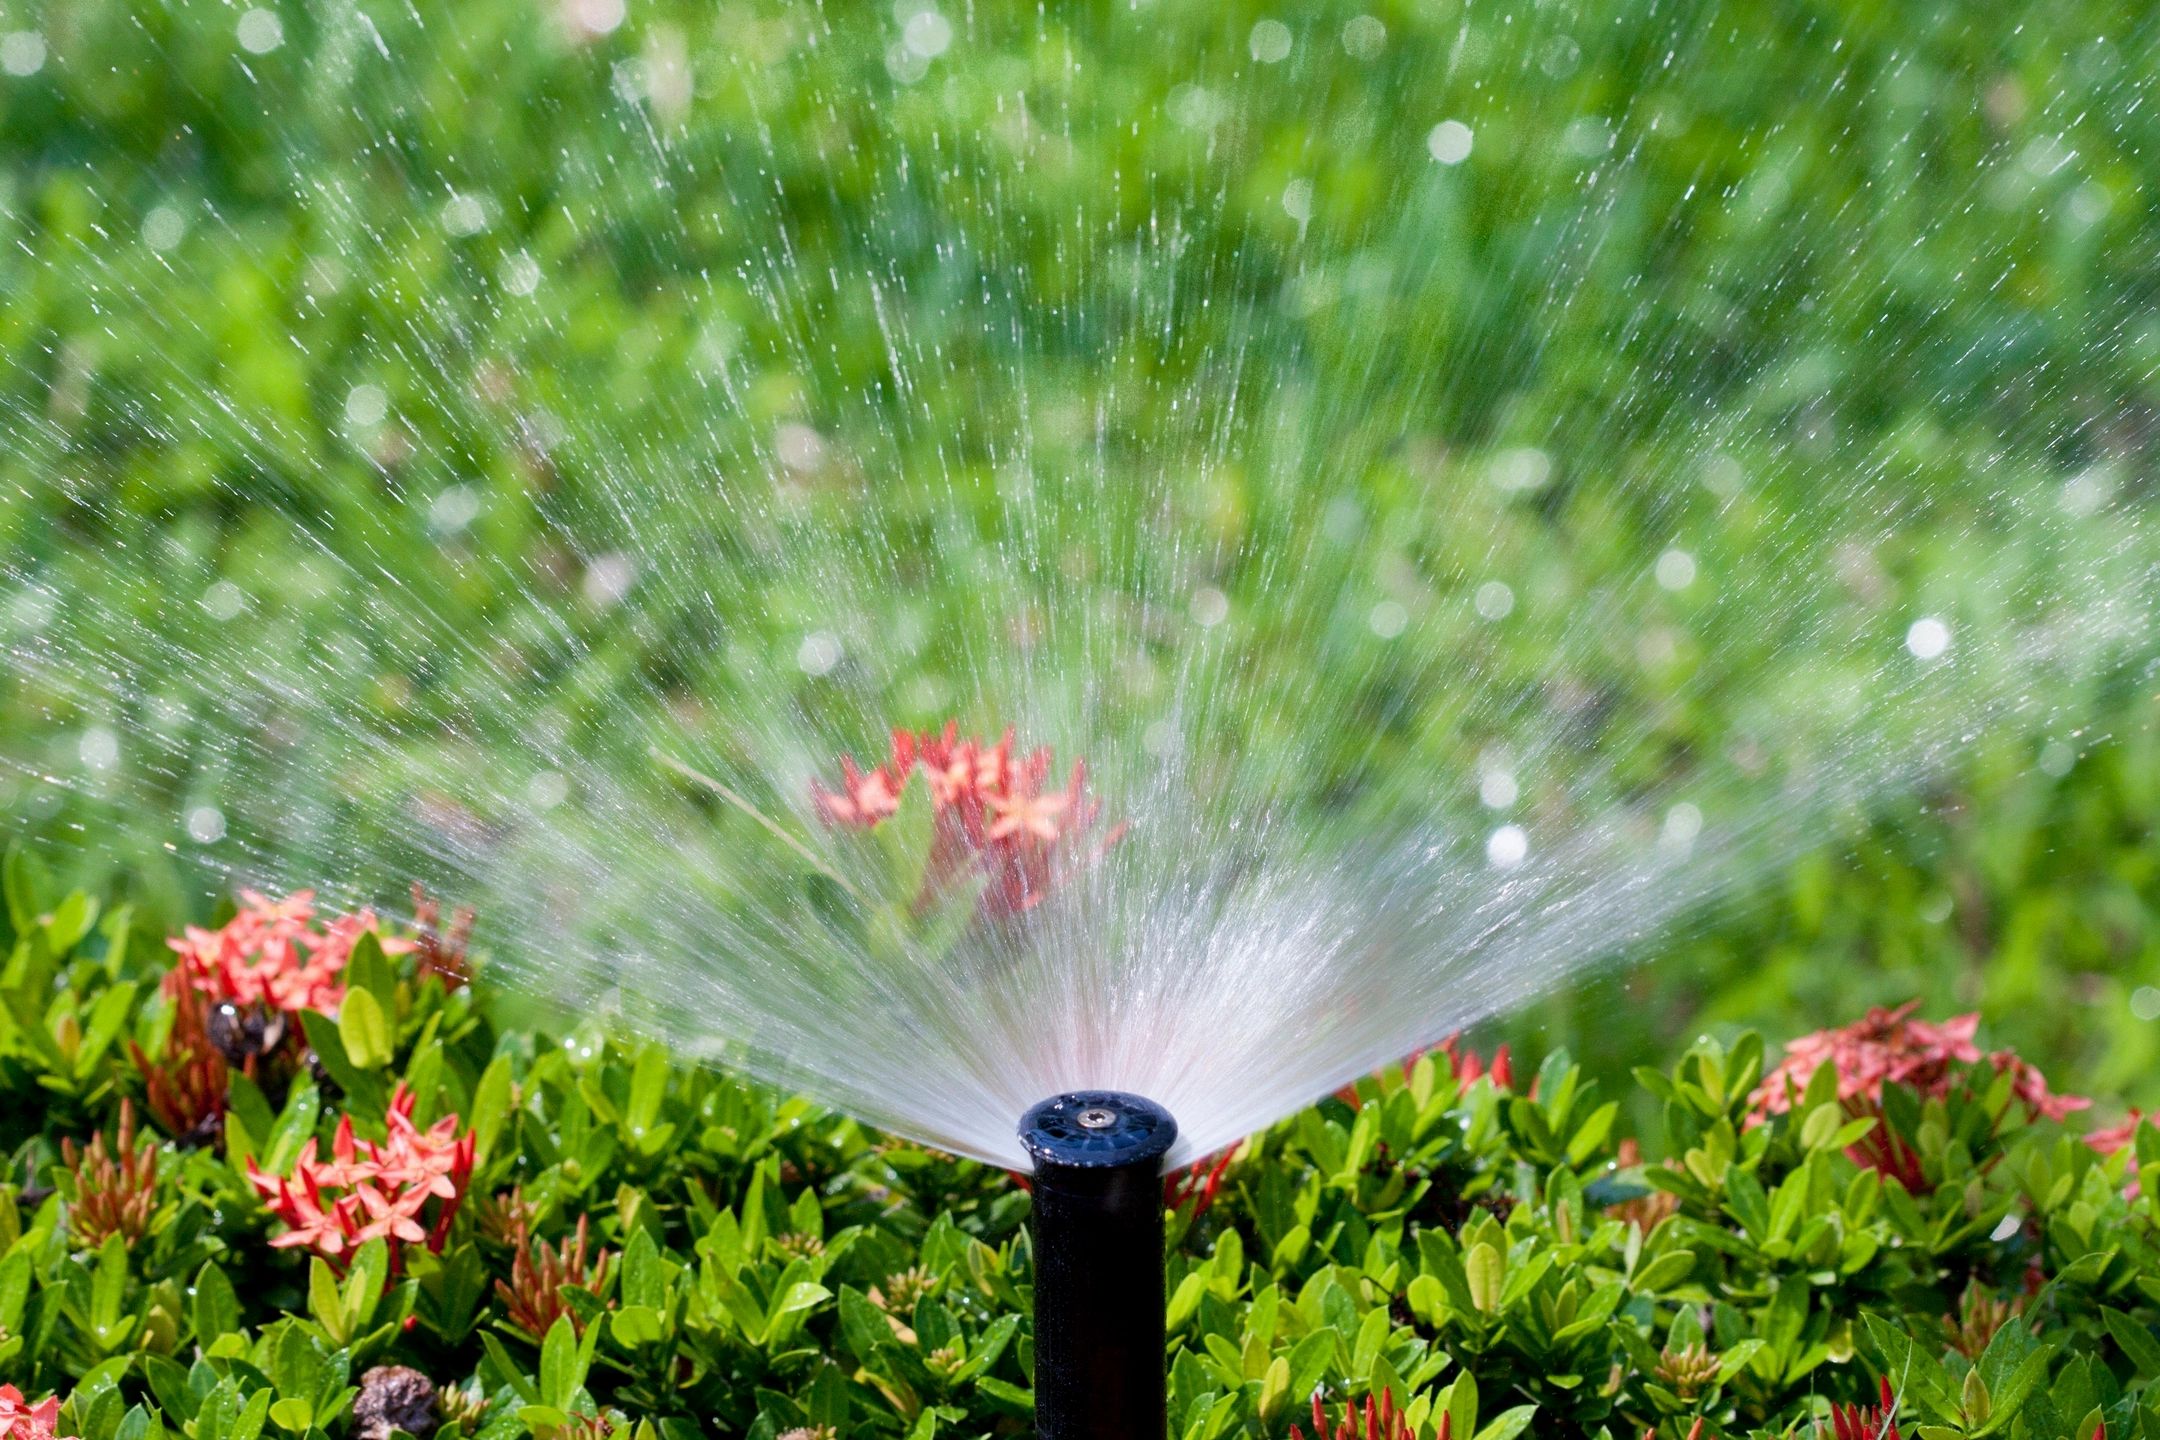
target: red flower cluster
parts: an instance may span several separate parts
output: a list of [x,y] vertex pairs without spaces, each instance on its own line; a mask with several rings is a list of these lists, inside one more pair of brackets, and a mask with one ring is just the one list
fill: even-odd
[[277,1247],[307,1246],[335,1264],[347,1251],[379,1236],[389,1239],[394,1271],[402,1244],[419,1242],[439,1254],[469,1181],[475,1158],[473,1134],[459,1132],[459,1117],[449,1114],[423,1133],[410,1119],[417,1096],[402,1082],[393,1094],[386,1117],[388,1138],[382,1143],[355,1140],[349,1115],[339,1121],[329,1163],[318,1162],[312,1138],[289,1176],[269,1175],[248,1162],[248,1177],[288,1229],[270,1242]]
[[1225,1174],[1239,1147],[1234,1144],[1211,1158],[1205,1158],[1166,1176],[1164,1182],[1164,1205],[1174,1212],[1191,1203],[1195,1219],[1208,1212],[1217,1197]]
[[1831,1429],[1832,1440],[1901,1440],[1895,1423],[1896,1401],[1887,1377],[1880,1380],[1880,1403],[1872,1407],[1856,1403],[1844,1406],[1831,1405]]
[[1985,1058],[2000,1073],[2011,1073],[2016,1095],[2033,1118],[2060,1119],[2091,1104],[2085,1097],[2051,1094],[2040,1071],[2007,1049],[1983,1055],[1974,1042],[1979,1020],[1977,1012],[1936,1024],[1909,1018],[1920,1003],[1916,1000],[1893,1010],[1876,1007],[1852,1026],[1815,1032],[1788,1043],[1782,1062],[1766,1075],[1750,1099],[1754,1123],[1789,1110],[1821,1064],[1833,1065],[1838,1081],[1838,1098],[1872,1113],[1886,1084],[1906,1085],[1928,1098],[1943,1098],[1950,1092],[1964,1068]]
[[58,1440],[55,1431],[60,1403],[56,1395],[36,1405],[29,1405],[20,1391],[14,1385],[0,1385],[0,1440]]
[[2147,1117],[2138,1109],[2132,1107],[2124,1121],[2113,1127],[2106,1127],[2088,1132],[2085,1138],[2090,1147],[2104,1157],[2133,1145],[2138,1128],[2147,1122]]
[[[181,957],[175,974],[212,1001],[284,1012],[311,1010],[333,1015],[345,994],[341,972],[359,935],[378,928],[372,910],[340,915],[319,929],[314,924],[314,891],[305,889],[277,902],[255,891],[242,890],[240,911],[225,926],[213,931],[189,925],[181,937],[167,942]],[[386,954],[400,954],[412,948],[411,942],[379,937]]]
[[[1312,1416],[1315,1440],[1411,1440],[1411,1431],[1403,1415],[1395,1409],[1391,1391],[1385,1391],[1377,1402],[1368,1394],[1362,1412],[1354,1405],[1346,1405],[1343,1418],[1332,1430],[1328,1427],[1320,1395],[1316,1392],[1312,1398]],[[1443,1412],[1438,1433],[1439,1440],[1448,1440],[1451,1428],[1451,1417]],[[1290,1428],[1290,1440],[1304,1440],[1303,1430],[1294,1422]]]
[[[1495,1050],[1489,1063],[1482,1056],[1461,1046],[1461,1036],[1459,1032],[1450,1035],[1438,1044],[1413,1053],[1404,1059],[1403,1066],[1406,1073],[1425,1055],[1433,1055],[1458,1085],[1465,1088],[1479,1079],[1489,1077],[1497,1089],[1513,1091],[1513,1079],[1510,1047],[1504,1043]],[[1357,1088],[1354,1082],[1335,1092],[1337,1098],[1354,1107],[1358,1104]]]
[[[841,760],[843,783],[837,793],[813,784],[813,801],[829,824],[870,829],[898,812],[910,775],[920,766],[935,810],[935,831],[925,891],[931,893],[959,875],[981,871],[989,881],[982,901],[986,914],[1015,915],[1040,903],[1072,864],[1071,843],[1091,828],[1099,806],[1085,794],[1085,763],[1077,760],[1063,789],[1046,788],[1052,753],[1045,746],[1016,761],[1011,730],[995,745],[959,737],[956,723],[939,732],[892,731],[888,763],[864,772],[850,756]],[[1115,829],[1080,862],[1093,859],[1118,838]]]

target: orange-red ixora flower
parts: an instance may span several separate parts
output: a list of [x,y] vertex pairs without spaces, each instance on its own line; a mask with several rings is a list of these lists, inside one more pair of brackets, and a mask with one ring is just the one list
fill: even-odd
[[1757,1122],[1788,1110],[1822,1064],[1834,1066],[1840,1101],[1878,1103],[1886,1083],[1907,1086],[1928,1098],[1945,1098],[1961,1077],[1963,1068],[1985,1059],[2000,1073],[2010,1073],[2016,1097],[2034,1118],[2060,1119],[2091,1104],[2087,1098],[2050,1093],[2041,1072],[2008,1049],[1983,1055],[1974,1042],[1980,1017],[1976,1012],[1935,1024],[1910,1018],[1920,1003],[1916,1000],[1894,1009],[1872,1008],[1864,1018],[1848,1026],[1811,1033],[1787,1044],[1783,1061],[1766,1075],[1751,1097],[1752,1119]]
[[60,1401],[55,1395],[35,1405],[28,1404],[23,1395],[14,1385],[0,1385],[0,1440],[62,1440],[55,1435]]
[[1083,851],[1078,842],[1092,827],[1100,806],[1086,793],[1086,763],[1076,760],[1062,789],[1048,784],[1051,753],[1046,746],[1016,760],[1012,730],[994,744],[959,736],[957,724],[948,724],[942,732],[893,730],[888,762],[866,771],[851,757],[841,759],[842,783],[836,792],[813,784],[813,801],[828,824],[870,829],[896,814],[904,798],[909,778],[920,767],[936,817],[925,893],[932,893],[960,875],[980,872],[987,881],[981,905],[990,916],[1010,916],[1038,905],[1067,873],[1099,856],[1122,833],[1120,826]]
[[[211,1001],[286,1013],[311,1010],[334,1015],[344,995],[343,969],[355,943],[363,933],[377,930],[377,918],[370,909],[341,915],[320,926],[315,923],[314,891],[305,889],[277,901],[250,890],[240,891],[241,906],[233,918],[215,931],[189,925],[182,936],[167,942],[181,957],[175,976]],[[412,942],[382,936],[377,935],[386,953],[399,955],[412,948]]]
[[2119,1125],[2091,1130],[2085,1137],[2087,1144],[2100,1155],[2107,1156],[2132,1145],[2139,1127],[2150,1121],[2139,1109],[2132,1108]]
[[337,1265],[350,1250],[377,1237],[389,1240],[394,1270],[404,1244],[419,1243],[439,1254],[466,1189],[474,1162],[475,1139],[469,1130],[461,1133],[459,1116],[448,1114],[424,1132],[411,1121],[416,1095],[402,1082],[393,1094],[386,1116],[387,1136],[382,1143],[355,1139],[350,1115],[340,1118],[327,1163],[317,1160],[317,1144],[311,1138],[288,1176],[268,1175],[249,1160],[247,1176],[287,1228],[270,1242],[278,1248],[305,1246]]
[[1226,1172],[1240,1147],[1234,1145],[1211,1157],[1206,1157],[1164,1177],[1164,1206],[1175,1212],[1190,1203],[1194,1219],[1206,1214],[1216,1199]]
[[1895,1421],[1897,1405],[1888,1378],[1880,1379],[1880,1404],[1873,1406],[1858,1404],[1831,1406],[1830,1433],[1834,1440],[1901,1440]]
[[94,1250],[115,1234],[131,1247],[147,1235],[156,1210],[157,1143],[149,1136],[137,1147],[132,1102],[123,1097],[115,1145],[109,1151],[102,1131],[81,1148],[69,1137],[60,1142],[62,1162],[74,1177],[75,1195],[68,1214],[68,1231],[77,1247]]
[[[1490,1078],[1496,1088],[1506,1091],[1513,1090],[1512,1058],[1509,1045],[1503,1043],[1494,1052],[1489,1063],[1477,1053],[1462,1046],[1460,1032],[1456,1032],[1437,1044],[1412,1053],[1404,1059],[1403,1068],[1407,1073],[1423,1056],[1432,1055],[1459,1086],[1466,1087],[1481,1078]],[[1356,1084],[1352,1083],[1335,1092],[1337,1097],[1353,1107],[1358,1103]]]
[[[1402,1413],[1396,1410],[1391,1391],[1386,1391],[1377,1399],[1368,1395],[1362,1408],[1346,1403],[1342,1420],[1331,1430],[1327,1423],[1321,1398],[1317,1391],[1312,1398],[1313,1440],[1411,1440],[1411,1431]],[[1439,1440],[1449,1440],[1451,1417],[1443,1412],[1438,1433]],[[1304,1432],[1294,1421],[1289,1430],[1291,1440],[1304,1440]]]

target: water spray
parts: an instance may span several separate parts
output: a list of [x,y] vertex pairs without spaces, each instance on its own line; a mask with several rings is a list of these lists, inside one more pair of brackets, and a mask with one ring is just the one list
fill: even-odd
[[1079,1091],[1052,1097],[1033,1106],[1020,1121],[1019,1137],[1032,1159],[1036,1415],[1040,1440],[1155,1440],[1166,1433],[1164,1216],[1162,1186],[1163,1159],[1177,1137],[1177,1123],[1161,1106],[1139,1096],[1113,1091]]

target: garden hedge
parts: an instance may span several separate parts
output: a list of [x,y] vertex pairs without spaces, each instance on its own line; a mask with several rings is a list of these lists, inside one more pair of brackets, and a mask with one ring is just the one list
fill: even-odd
[[[110,1440],[442,1436],[663,1439],[1026,1434],[1030,1426],[1028,1193],[1011,1175],[866,1130],[846,1117],[620,1037],[505,1028],[464,922],[423,901],[418,932],[314,911],[310,897],[247,897],[218,924],[163,937],[85,895],[41,895],[31,865],[9,865],[0,1043],[0,1126],[9,1154],[0,1217],[0,1434]],[[1981,1050],[1972,1022],[1879,1011],[1769,1056],[1758,1036],[1699,1040],[1668,1070],[1637,1074],[1661,1123],[1642,1136],[1563,1052],[1527,1070],[1449,1041],[1170,1178],[1169,1371],[1175,1436],[1281,1436],[1305,1428],[1488,1440],[1524,1435],[1872,1435],[2066,1437],[2160,1435],[2160,1130],[2130,1121],[2081,1131],[2088,1114],[2012,1053]]]

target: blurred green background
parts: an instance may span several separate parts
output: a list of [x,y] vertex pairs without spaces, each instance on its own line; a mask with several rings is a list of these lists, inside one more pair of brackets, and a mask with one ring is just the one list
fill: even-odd
[[[1756,687],[1796,695],[1837,682],[1782,647],[1822,618],[1784,602],[1697,616],[1640,582],[1679,535],[1704,574],[1744,592],[1852,529],[1820,604],[1902,629],[1902,597],[2051,594],[2079,559],[2065,516],[2135,536],[2152,503],[2160,364],[2152,21],[2131,7],[1375,3],[1284,8],[1203,0],[1051,8],[502,0],[426,5],[5,0],[0,6],[0,609],[0,811],[71,876],[133,887],[174,916],[223,884],[196,865],[180,819],[206,788],[275,811],[288,782],[248,784],[269,746],[223,747],[205,658],[410,744],[360,758],[283,746],[345,794],[398,789],[487,750],[505,674],[544,676],[558,742],[603,748],[623,705],[819,704],[798,649],[824,598],[745,518],[644,503],[677,483],[772,485],[791,543],[874,519],[890,541],[890,605],[934,633],[978,603],[963,560],[1007,523],[995,445],[1024,413],[1036,472],[1065,477],[1029,506],[1064,570],[1030,578],[1046,608],[1100,566],[1141,599],[1215,585],[1236,603],[1239,728],[1266,735],[1278,686],[1339,696],[1304,800],[1323,815],[1361,786],[1405,787],[1490,741],[1466,730],[1459,657],[1533,707],[1563,679],[1609,696],[1612,765],[1646,773],[1727,744]],[[1683,928],[1653,962],[1581,983],[1498,1028],[1534,1050],[1566,1042],[1606,1069],[1666,1056],[1696,1030],[1756,1022],[1783,1036],[1918,995],[1936,1015],[1973,1007],[2064,1087],[2160,1104],[2159,724],[2150,670],[2094,675],[2077,734],[2009,726],[1764,888]],[[858,682],[867,708],[923,724],[966,700],[966,647],[931,642]],[[680,589],[618,591],[610,556],[676,559],[719,577],[730,635],[706,646]],[[1505,639],[1463,617],[1483,572],[1562,599]],[[1622,582],[1612,645],[1564,632]],[[1515,497],[1484,481],[1531,450],[1552,473]],[[1685,631],[1677,660],[1642,660],[1638,626]],[[159,761],[115,777],[97,734]],[[1183,536],[1174,578],[1134,533]],[[1406,644],[1377,646],[1379,604],[1401,608]]]

